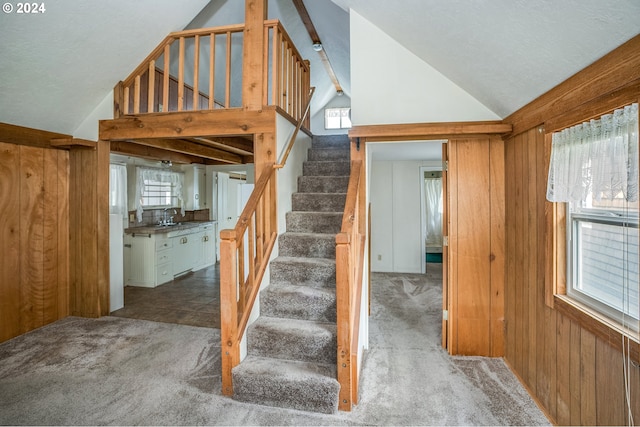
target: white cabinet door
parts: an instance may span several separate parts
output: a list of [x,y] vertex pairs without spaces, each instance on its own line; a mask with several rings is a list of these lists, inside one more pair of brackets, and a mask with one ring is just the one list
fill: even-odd
[[127,235],[127,240],[131,246],[130,249],[130,261],[129,276],[127,282],[128,285],[136,286],[151,287],[155,287],[155,239],[146,235]]
[[194,268],[199,246],[196,236],[196,234],[185,234],[187,235],[178,236],[173,238],[173,256],[174,260],[173,265],[174,276],[188,271]]

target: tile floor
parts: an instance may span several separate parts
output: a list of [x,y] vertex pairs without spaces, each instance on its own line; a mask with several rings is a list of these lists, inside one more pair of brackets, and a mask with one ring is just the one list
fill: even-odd
[[126,286],[124,292],[124,308],[118,310],[111,313],[112,316],[131,318],[220,329],[219,264],[185,275],[163,285],[153,288]]

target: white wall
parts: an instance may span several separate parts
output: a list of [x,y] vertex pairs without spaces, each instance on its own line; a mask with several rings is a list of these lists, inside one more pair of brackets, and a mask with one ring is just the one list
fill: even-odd
[[424,250],[421,229],[421,186],[420,167],[438,164],[436,161],[371,161],[370,169],[371,237],[371,270],[377,272],[421,273]]
[[423,61],[352,9],[350,13],[351,45],[352,119],[353,125],[458,121],[499,120],[497,115],[428,64]]
[[73,136],[77,138],[97,141],[99,137],[99,120],[106,120],[113,119],[113,91],[110,91],[100,103],[83,121],[73,133]]

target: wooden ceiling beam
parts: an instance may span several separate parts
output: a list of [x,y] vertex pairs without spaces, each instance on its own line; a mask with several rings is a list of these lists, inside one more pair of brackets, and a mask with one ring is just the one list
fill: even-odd
[[216,162],[209,159],[205,159],[201,157],[161,149],[125,141],[113,141],[111,144],[111,153],[143,158],[151,160],[168,160],[178,164],[226,164],[221,162]]
[[190,138],[189,140],[212,147],[218,148],[244,156],[253,156],[254,152],[253,142],[241,137],[202,137],[198,138]]
[[229,164],[239,164],[243,163],[243,157],[236,154],[218,149],[205,146],[188,141],[179,139],[170,139],[149,138],[145,139],[132,139],[130,142],[168,151],[176,152],[218,161]]
[[330,78],[333,83],[337,93],[342,94],[343,90],[332,67],[326,52],[309,14],[302,0],[292,0],[309,35],[314,45],[319,44],[322,48],[318,51],[317,51],[324,66]]
[[265,108],[260,111],[247,111],[240,109],[213,110],[155,113],[127,116],[110,120],[101,120],[99,124],[99,139],[112,141],[153,138],[189,138],[213,136],[239,136],[273,132],[275,128],[276,116],[276,108]]
[[62,134],[20,126],[4,123],[0,123],[0,142],[10,143],[18,145],[24,145],[42,148],[67,148],[65,147],[58,147],[52,146],[51,141],[54,139],[72,139],[71,135]]
[[480,121],[478,122],[452,122],[430,123],[399,124],[385,125],[373,125],[355,126],[349,132],[349,138],[366,138],[367,141],[400,141],[421,140],[446,139],[456,137],[470,137],[480,135],[489,135],[493,134],[504,135],[512,132],[512,126],[501,121]]

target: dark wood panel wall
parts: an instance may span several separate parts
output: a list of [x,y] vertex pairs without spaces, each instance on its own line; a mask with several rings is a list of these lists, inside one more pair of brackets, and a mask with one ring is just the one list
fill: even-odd
[[[548,165],[548,133],[604,114],[616,108],[640,100],[640,37],[636,37],[507,118],[505,122],[514,125],[514,134],[505,140],[506,250],[505,287],[505,359],[553,421],[562,425],[623,425],[628,424],[622,353],[583,324],[566,316],[545,302],[545,284],[553,254],[546,248],[548,233],[547,218],[552,206],[545,200]],[[630,407],[635,420],[640,419],[640,369],[632,366],[630,372]]]
[[2,251],[0,258],[0,342],[24,333],[69,315],[69,222],[68,211],[69,189],[69,156],[68,151],[0,142],[0,247]]

